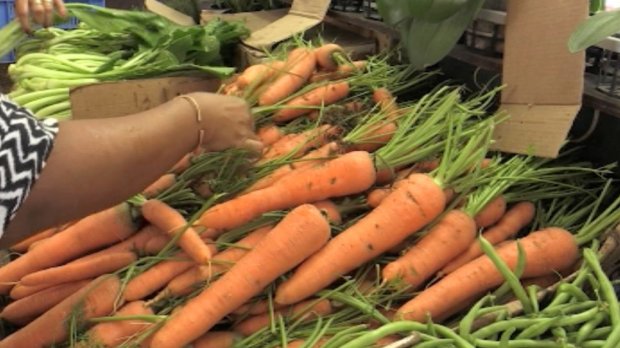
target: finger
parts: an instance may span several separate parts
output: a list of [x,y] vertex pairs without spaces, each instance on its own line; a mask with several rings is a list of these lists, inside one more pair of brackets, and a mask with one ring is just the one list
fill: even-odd
[[46,28],[47,27],[51,26],[53,23],[53,19],[54,11],[53,4],[52,0],[43,0],[44,14],[44,20],[43,24]]
[[260,141],[252,139],[246,139],[241,146],[243,148],[249,151],[253,154],[257,155],[261,154],[264,146],[263,145]]
[[62,17],[65,18],[67,15],[67,11],[63,0],[54,0],[53,3],[57,13]]
[[17,0],[15,3],[15,10],[16,16],[21,26],[24,31],[29,33],[31,32],[29,20],[29,5],[28,0]]
[[40,24],[44,24],[45,18],[45,10],[43,5],[42,0],[32,0],[31,7],[32,15],[35,22],[36,23]]

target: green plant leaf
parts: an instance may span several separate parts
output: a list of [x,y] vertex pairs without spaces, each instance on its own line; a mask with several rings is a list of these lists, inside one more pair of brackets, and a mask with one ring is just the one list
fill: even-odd
[[409,9],[409,5],[407,0],[377,0],[377,8],[379,12],[385,23],[392,26],[397,26],[405,20],[407,20],[410,16]]
[[408,1],[408,10],[410,15],[414,17],[422,17],[433,5],[434,0],[411,0],[413,1]]
[[[472,1],[464,0],[433,0],[431,6],[422,14],[417,17],[423,19],[430,22],[439,22],[447,19],[453,16],[464,8],[466,4]],[[410,3],[415,3],[418,1],[410,1]],[[417,16],[411,12],[414,17]],[[410,9],[411,11],[411,4]]]
[[469,24],[473,21],[483,4],[485,0],[468,0],[467,4],[459,11],[452,16],[445,20],[440,22],[432,22],[420,19],[414,19],[409,27],[408,33],[402,40],[403,44],[406,48],[410,62],[415,68],[422,69],[436,63],[445,57],[455,45]]
[[590,13],[593,14],[597,13],[601,11],[604,11],[605,7],[605,0],[590,0]]
[[600,42],[609,36],[620,32],[620,10],[614,10],[616,11],[600,12],[590,17],[578,25],[578,26],[569,39],[568,46],[570,52],[574,53],[585,49]]

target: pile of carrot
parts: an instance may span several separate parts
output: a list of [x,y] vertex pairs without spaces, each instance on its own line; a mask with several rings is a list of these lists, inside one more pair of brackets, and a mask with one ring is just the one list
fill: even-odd
[[[620,199],[610,199],[609,167],[598,168],[574,160],[570,150],[555,160],[490,152],[493,129],[506,115],[486,111],[498,90],[486,91],[466,98],[458,85],[423,86],[434,75],[389,65],[385,56],[354,62],[339,45],[331,43],[312,46],[302,42],[285,53],[243,70],[219,92],[244,97],[252,105],[265,149],[258,160],[238,149],[208,154],[189,154],[138,196],[96,214],[41,232],[10,248],[17,255],[0,269],[0,293],[8,299],[0,314],[9,334],[0,341],[0,347],[151,347],[155,348],[226,347],[384,347],[415,331],[421,335],[420,344],[444,342],[446,347],[493,343],[480,333],[457,328],[481,316],[492,292],[497,305],[517,298],[530,316],[536,305],[524,295],[526,285],[555,286],[583,267],[581,255],[620,219]],[[399,93],[427,88],[413,101],[399,101]],[[571,284],[580,291],[583,283]],[[497,315],[492,322],[505,320]]]

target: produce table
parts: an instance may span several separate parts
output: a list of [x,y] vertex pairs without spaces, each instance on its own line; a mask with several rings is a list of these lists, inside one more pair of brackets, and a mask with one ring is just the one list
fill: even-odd
[[[120,105],[122,96],[164,102],[151,96],[172,94],[160,80],[141,83],[141,77],[196,74],[222,78],[214,92],[245,99],[252,109],[259,139],[266,146],[258,158],[241,149],[188,154],[142,192],[117,205],[61,226],[53,226],[9,248],[12,256],[0,270],[0,294],[3,298],[1,347],[72,347],[280,347],[364,348],[373,347],[483,347],[518,346],[616,347],[620,342],[620,306],[610,278],[618,271],[620,200],[614,189],[613,166],[587,163],[569,143],[555,159],[491,151],[493,131],[506,120],[494,107],[500,89],[469,91],[454,82],[441,80],[437,70],[417,71],[382,54],[352,58],[337,44],[296,39],[275,49],[266,60],[233,74],[232,69],[217,66],[223,53],[202,41],[236,44],[244,27],[216,21],[204,27],[157,26],[162,18],[139,12],[130,24],[161,28],[156,32],[106,32],[92,23],[72,33],[52,29],[20,44],[21,57],[9,74],[17,83],[10,96],[42,117],[75,117],[97,102],[72,103],[68,94],[94,99],[109,85],[116,86]],[[90,8],[111,23],[129,31],[121,13]],[[100,82],[88,93],[84,83],[50,88],[49,83],[73,84],[77,75]],[[468,60],[472,53],[457,46],[452,58]],[[65,47],[51,44],[76,34],[84,35]],[[112,42],[127,49],[122,56],[105,50]],[[85,45],[92,51],[88,59],[73,50]],[[136,63],[135,56],[151,57],[146,67]],[[68,103],[61,113],[48,107]],[[101,48],[101,35],[114,39]],[[194,82],[203,87],[205,81],[195,76]],[[32,64],[40,69],[34,81]]]

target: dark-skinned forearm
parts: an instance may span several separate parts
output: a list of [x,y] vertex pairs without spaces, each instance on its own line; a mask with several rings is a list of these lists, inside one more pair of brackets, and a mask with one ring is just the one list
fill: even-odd
[[9,246],[38,231],[83,217],[119,203],[140,192],[170,168],[185,154],[191,151],[199,144],[199,126],[196,121],[195,110],[187,101],[176,99],[168,103],[142,113],[121,118],[72,121],[62,123],[53,148],[46,165],[31,192],[0,240],[0,247]]

